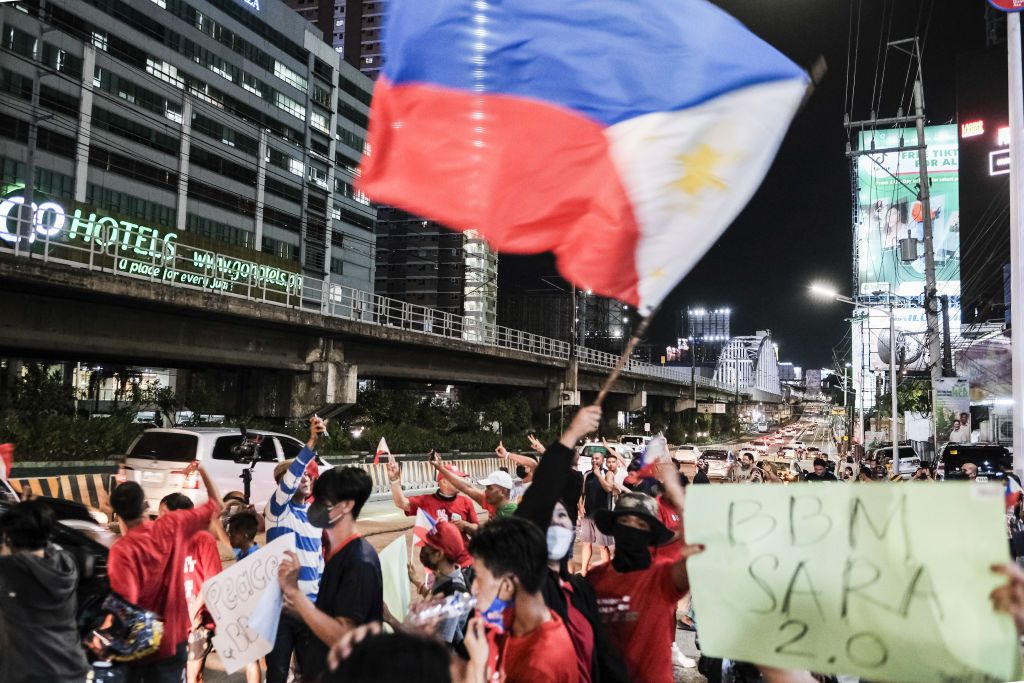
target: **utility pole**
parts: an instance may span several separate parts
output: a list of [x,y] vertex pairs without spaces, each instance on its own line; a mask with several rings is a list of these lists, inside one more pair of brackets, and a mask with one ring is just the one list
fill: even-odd
[[919,62],[917,78],[914,87],[914,95],[919,167],[920,189],[919,198],[921,205],[924,228],[925,288],[925,307],[927,330],[927,348],[932,381],[942,376],[940,336],[938,321],[938,306],[934,256],[933,225],[930,204],[930,193],[927,164],[927,155],[924,126],[923,87]]
[[[577,341],[578,328],[577,315],[577,290],[575,284],[570,284],[570,307],[568,318],[569,330],[569,341],[570,345],[567,372],[573,398],[578,390],[578,376]],[[560,430],[564,430],[564,420],[565,392],[561,392],[560,401]]]
[[697,424],[697,385],[695,377],[695,356],[696,352],[695,343],[695,339],[692,335],[689,337],[690,343],[691,373],[690,378],[691,382],[693,409],[692,432],[694,440],[696,438]]
[[[925,271],[924,303],[927,332],[927,347],[933,390],[942,374],[941,342],[938,318],[940,305],[937,296],[933,239],[933,224],[931,211],[925,135],[925,121],[921,58],[918,37],[888,42],[887,48],[895,48],[917,63],[913,94],[915,111],[913,116],[904,116],[900,109],[895,118],[878,119],[873,111],[871,118],[865,121],[852,122],[847,119],[844,124],[847,128],[863,129],[874,128],[880,125],[905,125],[910,120],[914,120],[916,132],[916,145],[905,146],[901,138],[899,147],[886,149],[850,150],[848,145],[847,156],[854,157],[892,152],[918,151],[919,181],[918,198],[920,202],[923,226]],[[890,338],[891,354],[890,379],[892,398],[893,447],[898,448],[896,402],[895,353],[896,338],[895,331],[893,292],[890,285],[888,306],[890,315]],[[933,410],[932,425],[932,443],[937,452],[937,439]]]

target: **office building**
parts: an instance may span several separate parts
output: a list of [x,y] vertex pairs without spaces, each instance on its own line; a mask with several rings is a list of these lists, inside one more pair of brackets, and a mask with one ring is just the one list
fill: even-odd
[[700,307],[692,307],[681,313],[681,330],[679,346],[683,347],[682,338],[688,339],[695,355],[695,365],[714,365],[731,336],[731,310],[727,308],[718,308],[712,309]]
[[[520,289],[504,288],[498,291],[498,323],[504,326],[570,342],[571,332],[570,313],[572,309],[571,286],[557,277],[550,280],[561,285],[563,290],[548,286],[543,289]],[[617,354],[622,352],[628,340],[632,326],[633,309],[612,299],[595,295],[584,290],[577,290],[575,319],[576,329],[576,342],[584,347]]]
[[383,66],[382,31],[386,5],[386,0],[287,0],[288,4],[308,21],[320,29],[326,42],[332,46],[344,61],[354,66],[372,79],[376,79]]
[[[70,215],[71,206],[166,234],[173,232],[179,242],[314,278],[367,291],[373,290],[375,208],[353,188],[354,173],[364,144],[372,81],[339,58],[318,32],[279,0],[70,0],[60,3],[38,1],[0,4],[3,62],[0,79],[0,177],[7,197],[24,192],[30,123],[38,120],[38,141],[34,151],[36,201],[53,201]],[[38,78],[40,107],[32,111],[32,82]]]
[[802,369],[800,366],[796,366],[791,362],[778,362],[779,379],[780,381],[789,382],[797,382],[802,380]]
[[435,222],[424,220],[392,207],[381,207],[378,212],[375,290],[377,294],[466,318],[467,338],[482,338],[483,330],[497,322],[497,255],[473,232],[462,233],[451,230]]

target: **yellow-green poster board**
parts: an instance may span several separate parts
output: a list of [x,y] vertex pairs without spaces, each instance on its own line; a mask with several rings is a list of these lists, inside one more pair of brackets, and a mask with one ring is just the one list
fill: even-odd
[[997,485],[916,482],[901,484],[804,484],[781,486],[718,485],[689,487],[686,503],[686,542],[706,545],[706,551],[687,561],[702,652],[710,656],[823,673],[854,674],[871,681],[1016,681],[1019,668],[1017,637],[1010,617],[993,612],[988,595],[1004,579],[990,572],[990,566],[1008,561],[1003,489]]

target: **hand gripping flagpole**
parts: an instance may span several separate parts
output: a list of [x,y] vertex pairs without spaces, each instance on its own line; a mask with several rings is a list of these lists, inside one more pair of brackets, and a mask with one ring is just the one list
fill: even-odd
[[655,307],[643,318],[637,327],[619,358],[616,364],[602,386],[596,399],[593,405],[600,406],[610,390],[611,386],[617,379],[628,363],[632,353],[636,346],[645,334],[651,320],[659,308]]

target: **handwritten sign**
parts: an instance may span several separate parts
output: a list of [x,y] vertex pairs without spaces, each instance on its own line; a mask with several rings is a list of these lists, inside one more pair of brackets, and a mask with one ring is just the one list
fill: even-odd
[[270,652],[273,647],[282,605],[282,596],[278,581],[278,568],[285,556],[283,552],[295,549],[294,535],[288,534],[269,544],[205,582],[202,587],[204,601],[217,626],[212,642],[228,673],[232,673]]
[[1008,559],[1002,491],[999,487],[951,483],[931,484],[816,484],[754,487],[734,485],[691,487],[687,494],[685,521],[687,543],[705,544],[707,551],[687,561],[702,652],[711,656],[822,673],[852,674],[876,681],[1016,681],[1019,665],[1015,631],[1009,616],[994,613],[988,595],[1002,580],[988,569]]

